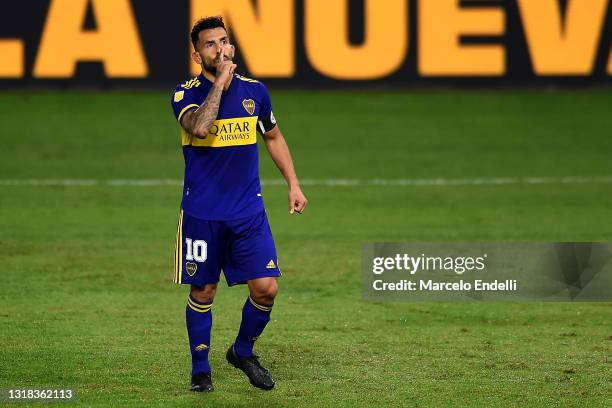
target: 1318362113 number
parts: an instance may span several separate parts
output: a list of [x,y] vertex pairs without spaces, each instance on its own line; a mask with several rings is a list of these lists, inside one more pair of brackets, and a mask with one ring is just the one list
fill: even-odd
[[4,389],[2,393],[3,400],[70,400],[74,398],[75,394],[73,390],[69,389],[45,389],[23,388],[15,388],[13,389]]

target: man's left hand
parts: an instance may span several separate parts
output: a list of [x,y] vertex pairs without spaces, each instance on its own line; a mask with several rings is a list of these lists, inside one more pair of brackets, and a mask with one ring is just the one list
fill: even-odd
[[289,213],[292,214],[296,212],[301,215],[309,202],[299,187],[294,187],[289,189]]

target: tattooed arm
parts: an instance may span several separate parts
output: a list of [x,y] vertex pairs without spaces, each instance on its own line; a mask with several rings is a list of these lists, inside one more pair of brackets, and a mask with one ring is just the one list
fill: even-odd
[[236,66],[230,59],[225,60],[224,55],[224,50],[221,50],[220,57],[220,62],[217,68],[217,73],[214,83],[205,100],[199,108],[188,112],[182,117],[181,124],[186,131],[192,135],[199,138],[205,138],[217,116],[223,90],[228,88],[233,76]]
[[211,127],[217,116],[223,89],[223,85],[214,84],[208,94],[207,98],[199,108],[195,110],[192,110],[183,115],[181,120],[181,124],[188,133],[199,138],[204,138],[208,134]]

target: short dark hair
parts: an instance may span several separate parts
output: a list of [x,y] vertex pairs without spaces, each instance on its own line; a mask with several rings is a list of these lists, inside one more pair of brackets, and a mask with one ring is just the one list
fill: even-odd
[[191,40],[195,50],[197,47],[197,43],[199,39],[199,33],[204,30],[218,28],[222,28],[227,31],[222,16],[211,16],[200,19],[196,22],[193,27],[191,33]]

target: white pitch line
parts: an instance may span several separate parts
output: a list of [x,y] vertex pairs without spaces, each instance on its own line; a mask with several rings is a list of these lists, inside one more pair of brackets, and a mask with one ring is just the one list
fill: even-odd
[[[516,177],[482,178],[467,178],[459,179],[439,178],[425,179],[415,178],[383,179],[379,178],[365,179],[332,178],[328,179],[302,179],[300,184],[304,186],[323,187],[387,186],[395,187],[416,186],[463,186],[486,185],[527,185],[550,184],[607,184],[612,183],[612,176],[595,176],[591,177],[581,176],[568,176],[564,177]],[[110,186],[114,187],[127,186],[141,186],[145,187],[166,186],[182,186],[182,180],[174,179],[110,179],[106,180],[92,179],[0,179],[0,185],[5,187],[12,186],[38,186],[42,187],[53,186],[78,187],[99,186]],[[260,183],[264,186],[284,186],[286,182],[282,179],[262,179]]]

